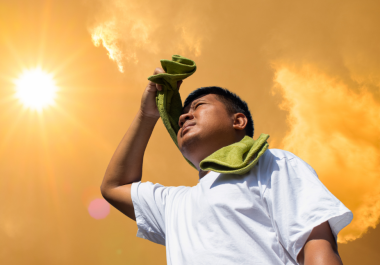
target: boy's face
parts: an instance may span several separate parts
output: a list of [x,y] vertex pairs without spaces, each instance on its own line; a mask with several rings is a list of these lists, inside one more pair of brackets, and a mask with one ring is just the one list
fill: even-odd
[[192,162],[197,168],[202,160],[212,153],[225,146],[236,142],[236,133],[233,127],[234,121],[234,115],[228,113],[226,106],[219,100],[215,94],[207,94],[196,99],[184,109],[184,114],[180,116],[179,123],[180,129],[178,132],[177,137],[179,148],[184,156]]

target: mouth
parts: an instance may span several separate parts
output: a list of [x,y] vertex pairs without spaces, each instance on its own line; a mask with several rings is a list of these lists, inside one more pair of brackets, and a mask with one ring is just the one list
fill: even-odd
[[196,124],[193,122],[188,122],[190,123],[185,123],[183,127],[182,126],[181,136],[182,138],[184,134],[192,128],[190,127],[192,127]]

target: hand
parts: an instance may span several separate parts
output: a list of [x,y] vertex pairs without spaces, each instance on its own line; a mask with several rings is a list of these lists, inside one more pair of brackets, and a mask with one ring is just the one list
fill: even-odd
[[[158,109],[156,105],[156,101],[155,99],[157,91],[162,91],[162,86],[153,82],[149,81],[149,82],[143,93],[140,110],[143,116],[158,119],[160,116]],[[166,72],[161,68],[156,68],[154,71],[153,75],[161,74]],[[177,83],[177,87],[179,90],[181,83],[182,85],[182,81],[178,81]]]

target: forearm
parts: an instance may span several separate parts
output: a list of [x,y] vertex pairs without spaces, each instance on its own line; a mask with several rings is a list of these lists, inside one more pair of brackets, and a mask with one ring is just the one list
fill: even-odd
[[[157,91],[161,91],[162,87],[154,83],[149,82],[143,93],[141,101],[141,105],[139,110],[122,140],[116,150],[108,166],[101,187],[101,192],[104,198],[117,209],[135,221],[135,216],[134,207],[132,199],[132,183],[142,180],[142,169],[144,153],[149,140],[155,125],[160,116],[159,112],[156,105],[156,99]],[[156,68],[153,75],[164,73],[163,68]]]
[[116,150],[109,164],[104,177],[101,188],[103,192],[110,188],[114,188],[141,180],[142,174],[143,157],[147,145],[158,118],[152,117],[144,116],[140,110],[139,110],[132,123],[123,138]]

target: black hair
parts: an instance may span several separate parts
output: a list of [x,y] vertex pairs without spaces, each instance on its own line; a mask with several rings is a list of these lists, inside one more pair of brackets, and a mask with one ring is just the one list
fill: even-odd
[[184,103],[184,108],[197,98],[210,94],[215,94],[220,101],[226,106],[228,112],[233,114],[238,113],[242,113],[246,116],[248,121],[245,130],[247,136],[253,137],[254,133],[254,125],[252,117],[250,111],[246,102],[242,100],[239,96],[232,92],[224,88],[219,87],[215,86],[210,86],[208,87],[202,87],[195,90],[189,94]]

